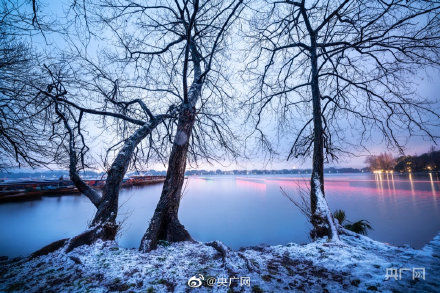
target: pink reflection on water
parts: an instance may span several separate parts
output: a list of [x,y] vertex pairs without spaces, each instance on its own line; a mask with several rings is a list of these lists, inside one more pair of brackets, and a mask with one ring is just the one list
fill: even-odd
[[[335,178],[336,177],[327,177],[325,178],[325,182],[332,181],[345,181],[350,182],[348,181],[361,182],[374,182],[377,180],[375,179],[354,179],[347,177],[341,177],[343,176]],[[283,181],[287,180],[302,181],[310,181],[310,178],[298,177],[287,178],[285,177],[272,177],[269,179],[262,179],[260,180],[269,181]],[[422,180],[418,179],[420,180],[413,180],[414,183],[429,183],[432,181],[428,180]],[[408,180],[402,179],[389,179],[395,181],[396,183],[403,182],[409,182]],[[435,183],[440,184],[440,180],[434,180]],[[385,178],[387,177],[381,177],[383,178],[381,179]],[[379,174],[374,174],[377,175]]]
[[[408,179],[395,179],[394,174],[375,174],[373,179],[360,179],[344,177],[330,178],[325,178],[325,188],[328,193],[370,196],[393,196],[411,196],[414,201],[416,197],[431,197],[436,201],[439,193],[438,188],[440,181],[431,174],[429,174],[429,180],[415,180],[412,174],[408,174]],[[262,178],[236,177],[235,182],[237,186],[258,191],[259,193],[266,194],[268,185],[274,185],[284,187],[292,190],[301,189],[308,190],[310,179],[306,177],[297,177],[293,178],[279,177]],[[194,176],[190,178],[195,184],[213,180],[208,178]],[[430,190],[418,190],[417,185],[423,183],[430,182]]]
[[235,181],[237,185],[238,186],[242,187],[255,189],[263,193],[267,192],[266,191],[266,183],[261,183],[261,181],[265,181],[263,180],[258,180],[259,182],[258,182],[254,179],[240,178],[236,178]]
[[[411,196],[414,200],[414,196],[423,197],[436,197],[436,191],[434,183],[440,181],[414,180],[411,174],[408,180],[395,180],[393,174],[387,175],[375,174],[375,179],[360,179],[338,178],[330,178],[325,180],[325,191],[340,194],[348,194],[357,195],[361,194],[367,196],[391,196]],[[310,179],[306,178],[296,178],[292,179],[280,178],[263,179],[267,183],[277,184],[291,189],[304,188],[308,188]],[[425,183],[430,181],[431,185],[431,190],[416,190],[415,183]],[[406,183],[410,185],[410,189],[405,189],[405,186],[401,183]],[[367,185],[374,182],[374,185]]]

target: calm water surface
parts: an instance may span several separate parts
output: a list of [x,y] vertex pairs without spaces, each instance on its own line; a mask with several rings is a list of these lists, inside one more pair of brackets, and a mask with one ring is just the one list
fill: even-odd
[[[265,175],[261,176],[228,176],[192,177],[188,179],[181,205],[180,214],[181,221],[196,240],[205,241],[219,240],[233,248],[262,244],[285,244],[291,242],[304,243],[310,241],[308,234],[310,225],[296,207],[280,194],[280,186],[293,195],[308,183],[308,175]],[[344,209],[348,219],[354,221],[362,219],[369,220],[374,229],[368,235],[374,239],[398,245],[408,244],[416,248],[420,248],[432,239],[440,230],[440,182],[437,175],[427,174],[422,176],[357,174],[331,174],[326,177],[326,193],[331,210]],[[93,217],[95,208],[85,196],[64,196],[62,197],[46,197],[41,200],[21,203],[0,204],[0,255],[16,256],[30,253],[54,241],[82,232]],[[129,248],[137,247],[158,202],[162,185],[156,185],[122,190],[120,197],[120,212],[118,218],[122,223],[122,230],[118,240],[120,245]]]

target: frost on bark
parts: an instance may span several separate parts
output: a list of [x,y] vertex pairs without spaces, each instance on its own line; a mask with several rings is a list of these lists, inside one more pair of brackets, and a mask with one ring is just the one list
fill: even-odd
[[313,166],[311,182],[311,192],[310,196],[311,208],[311,221],[313,228],[310,234],[313,239],[328,236],[329,239],[335,240],[339,239],[337,230],[336,230],[332,215],[330,211],[325,198],[324,185],[324,133],[322,117],[321,96],[319,82],[316,35],[310,29],[310,59],[312,76],[310,85],[312,93],[313,123]]
[[200,54],[194,44],[189,44],[194,66],[194,80],[188,92],[186,103],[181,104],[178,120],[178,124],[169,160],[166,178],[160,199],[148,228],[141,241],[140,248],[141,251],[150,251],[156,248],[159,240],[164,240],[172,242],[187,241],[192,241],[191,236],[178,219],[178,213],[182,192],[186,167],[188,149],[193,128],[196,117],[196,104],[200,97],[203,83],[201,79],[200,58]]
[[339,241],[338,231],[324,195],[324,192],[318,176],[315,172],[312,176],[311,199],[311,221],[313,228],[310,234],[313,239],[321,237],[327,236],[333,241]]
[[[192,130],[196,118],[195,107],[185,108],[179,115],[178,125],[172,148],[168,164],[167,173],[160,199],[153,216],[150,222],[149,227],[141,241],[140,250],[145,251],[150,251],[156,248],[159,240],[165,240],[170,242],[191,241],[192,239],[190,235],[183,225],[179,222],[178,213],[182,192],[186,167],[187,154]],[[193,94],[199,95],[199,90]]]
[[[136,147],[157,125],[160,122],[155,119],[146,123],[131,135],[125,142],[123,147],[119,152],[112,164],[108,172],[107,177],[102,194],[98,202],[94,203],[97,208],[93,221],[87,231],[71,239],[67,245],[69,250],[84,244],[90,244],[98,239],[107,240],[114,240],[117,232],[118,227],[116,220],[118,209],[118,201],[121,184],[127,170]],[[87,186],[89,192],[93,189]]]
[[[178,218],[178,213],[182,192],[186,167],[187,155],[194,124],[196,117],[196,105],[201,95],[202,87],[204,80],[201,70],[201,59],[203,58],[196,45],[189,35],[185,53],[185,69],[190,61],[193,63],[193,70],[194,80],[187,92],[186,68],[183,76],[184,84],[184,101],[179,108],[180,108],[177,128],[173,143],[168,165],[167,173],[160,199],[148,228],[141,241],[139,249],[145,252],[156,249],[159,240],[163,240],[171,242],[188,241],[192,241],[190,234],[180,222]],[[194,17],[199,8],[195,7]]]
[[130,162],[136,147],[146,136],[150,134],[153,129],[158,125],[158,121],[153,120],[141,127],[126,140],[123,147],[119,152],[112,164],[110,169],[108,172],[101,199],[96,207],[98,209],[92,222],[91,226],[99,226],[106,223],[116,224],[116,220],[118,209],[118,199],[122,181],[127,171]]

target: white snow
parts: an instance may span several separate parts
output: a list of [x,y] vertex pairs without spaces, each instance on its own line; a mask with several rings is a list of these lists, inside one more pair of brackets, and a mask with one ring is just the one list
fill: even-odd
[[181,146],[185,144],[187,142],[188,138],[187,134],[181,130],[177,132],[175,138],[175,142],[176,144]]
[[[276,246],[256,247],[237,250],[230,250],[220,242],[206,243],[197,243],[185,242],[162,246],[149,253],[142,253],[137,250],[119,248],[115,242],[98,242],[91,246],[81,246],[69,253],[60,251],[30,260],[24,259],[10,263],[4,262],[0,267],[0,291],[34,292],[38,291],[71,292],[106,292],[110,291],[145,292],[225,292],[229,289],[245,292],[291,292],[296,291],[319,292],[367,292],[376,290],[384,292],[399,291],[435,292],[440,286],[440,235],[436,236],[433,241],[419,251],[408,247],[397,247],[374,241],[364,236],[352,236],[340,235],[341,242],[328,242],[324,239],[305,245],[292,244]],[[385,279],[386,268],[426,268],[426,280],[412,280],[411,272],[405,271],[401,280]],[[203,274],[204,280],[214,277],[218,280],[233,278],[232,287],[215,285],[211,287],[205,284],[198,288],[190,288],[187,283],[191,277],[198,277]],[[239,286],[239,277],[250,277],[250,286]]]
[[321,190],[321,185],[317,175],[315,174],[313,178],[315,185],[315,193],[317,198],[316,209],[316,213],[320,215],[323,219],[324,218],[326,217],[329,223],[331,231],[332,231],[332,241],[337,242],[339,241],[338,232],[335,225],[334,221],[326,201],[323,194]]

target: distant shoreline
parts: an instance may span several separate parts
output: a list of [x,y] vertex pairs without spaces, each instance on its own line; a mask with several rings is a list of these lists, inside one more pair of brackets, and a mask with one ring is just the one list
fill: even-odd
[[[292,169],[270,170],[261,170],[255,169],[253,170],[232,170],[228,171],[220,170],[190,170],[185,172],[185,176],[203,176],[242,175],[311,175],[312,171],[311,169]],[[0,172],[0,183],[2,180],[21,179],[51,179],[56,180],[62,177],[68,180],[69,175],[67,170],[56,170],[52,171],[20,172]],[[361,169],[351,168],[326,168],[323,173],[328,174],[374,174],[366,168]],[[127,177],[135,175],[142,175],[165,176],[167,171],[146,170],[148,171],[133,172],[127,173]],[[84,179],[90,179],[105,178],[105,174],[91,171],[87,171],[82,175]],[[404,172],[393,171],[393,174],[401,175],[408,174],[418,175],[423,174],[439,174],[440,171],[436,170],[430,171]]]

